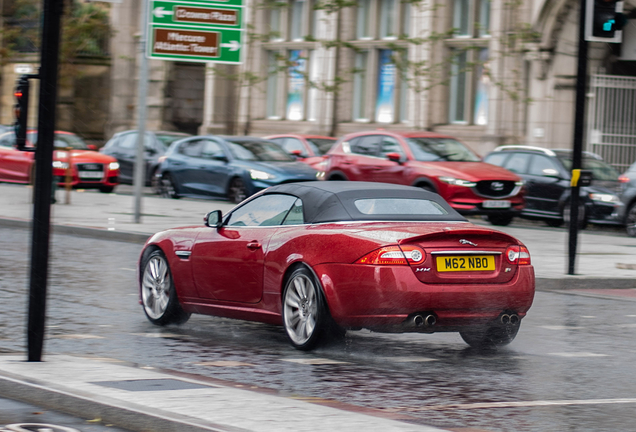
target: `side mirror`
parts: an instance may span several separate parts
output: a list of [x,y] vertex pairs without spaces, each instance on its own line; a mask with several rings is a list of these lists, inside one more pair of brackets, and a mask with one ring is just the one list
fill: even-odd
[[155,149],[152,147],[147,146],[146,148],[145,146],[145,152],[149,154],[149,155],[153,155],[157,153],[156,149]]
[[88,144],[87,146],[89,150],[91,150],[96,151],[97,149],[97,147],[96,146],[92,144]]
[[294,150],[293,150],[289,153],[297,159],[304,159],[304,156],[302,155],[302,151],[298,149]]
[[398,153],[387,153],[385,157],[389,160],[397,163],[400,164],[402,163],[402,156]]
[[214,155],[213,157],[212,155],[212,160],[224,162],[228,162],[228,160],[227,156],[223,155]]
[[217,210],[207,213],[204,217],[204,222],[205,226],[211,227],[214,228],[220,228],[222,225],[222,214],[221,210]]

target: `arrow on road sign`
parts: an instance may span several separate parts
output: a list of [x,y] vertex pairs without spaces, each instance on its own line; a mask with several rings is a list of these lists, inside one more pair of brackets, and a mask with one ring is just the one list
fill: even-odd
[[164,7],[158,7],[153,10],[153,15],[158,18],[162,18],[165,16],[169,15],[173,15],[173,13],[174,12],[165,10]]
[[241,45],[240,44],[238,41],[234,40],[227,43],[223,43],[222,42],[221,47],[226,48],[230,48],[230,51],[235,51],[239,49]]

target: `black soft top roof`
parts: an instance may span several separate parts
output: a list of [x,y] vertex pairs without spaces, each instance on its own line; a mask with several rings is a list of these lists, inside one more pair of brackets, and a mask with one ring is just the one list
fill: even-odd
[[[376,221],[466,221],[466,219],[449,206],[439,195],[416,187],[382,183],[369,182],[331,181],[317,181],[311,182],[286,183],[268,188],[263,194],[281,193],[296,196],[303,201],[304,220],[308,223],[314,223],[369,220]],[[355,205],[355,201],[363,198],[407,198],[433,201],[446,210],[447,214],[439,215],[388,214],[384,215],[361,213]]]

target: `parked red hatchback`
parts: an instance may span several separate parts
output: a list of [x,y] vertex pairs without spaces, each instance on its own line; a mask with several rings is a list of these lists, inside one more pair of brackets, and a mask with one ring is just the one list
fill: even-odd
[[465,145],[452,137],[428,132],[411,132],[397,133],[378,130],[348,134],[341,138],[328,154],[328,159],[324,164],[324,174],[319,177],[328,180],[344,180],[381,182],[415,186],[438,193],[458,212],[465,215],[485,215],[493,225],[508,225],[524,206],[522,179],[506,169],[482,162],[480,157]]
[[[69,153],[68,148],[72,148],[70,156],[71,166],[71,183],[74,188],[96,188],[105,193],[112,192],[118,183],[119,171],[119,164],[115,158],[97,152],[92,149],[78,136],[69,132],[55,131],[53,162],[53,175],[61,179],[59,185],[64,187],[69,159]],[[15,148],[15,132],[11,131],[0,135],[0,182],[22,183],[26,184],[32,182],[35,152],[20,151]],[[27,136],[27,146],[32,147],[37,140],[37,131],[28,131]]]
[[282,134],[267,136],[266,139],[273,141],[280,145],[285,151],[296,156],[301,161],[316,169],[319,169],[319,164],[324,161],[325,155],[333,146],[338,139],[332,137],[316,135]]

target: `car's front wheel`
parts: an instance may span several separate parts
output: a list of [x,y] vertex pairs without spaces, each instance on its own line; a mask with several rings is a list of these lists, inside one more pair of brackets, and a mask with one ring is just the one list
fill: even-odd
[[632,203],[628,209],[626,215],[625,221],[627,234],[631,237],[636,237],[636,203]]
[[474,348],[483,349],[496,348],[507,345],[514,340],[518,332],[520,326],[518,322],[514,325],[510,324],[506,325],[495,325],[460,331],[460,335],[467,344]]
[[161,179],[161,195],[166,198],[171,198],[176,199],[180,198],[179,194],[178,194],[176,186],[172,177],[168,174],[164,174]]
[[102,186],[99,188],[100,192],[105,193],[112,193],[114,190],[114,186]]
[[190,315],[184,311],[179,303],[171,272],[166,258],[164,254],[161,250],[155,250],[146,256],[142,263],[141,295],[143,308],[147,317],[152,323],[157,325],[178,324],[184,323],[189,319]]
[[292,273],[285,286],[283,296],[283,321],[286,332],[292,345],[298,350],[310,350],[318,343],[328,330],[330,318],[324,298],[312,273],[307,268],[299,268]]

